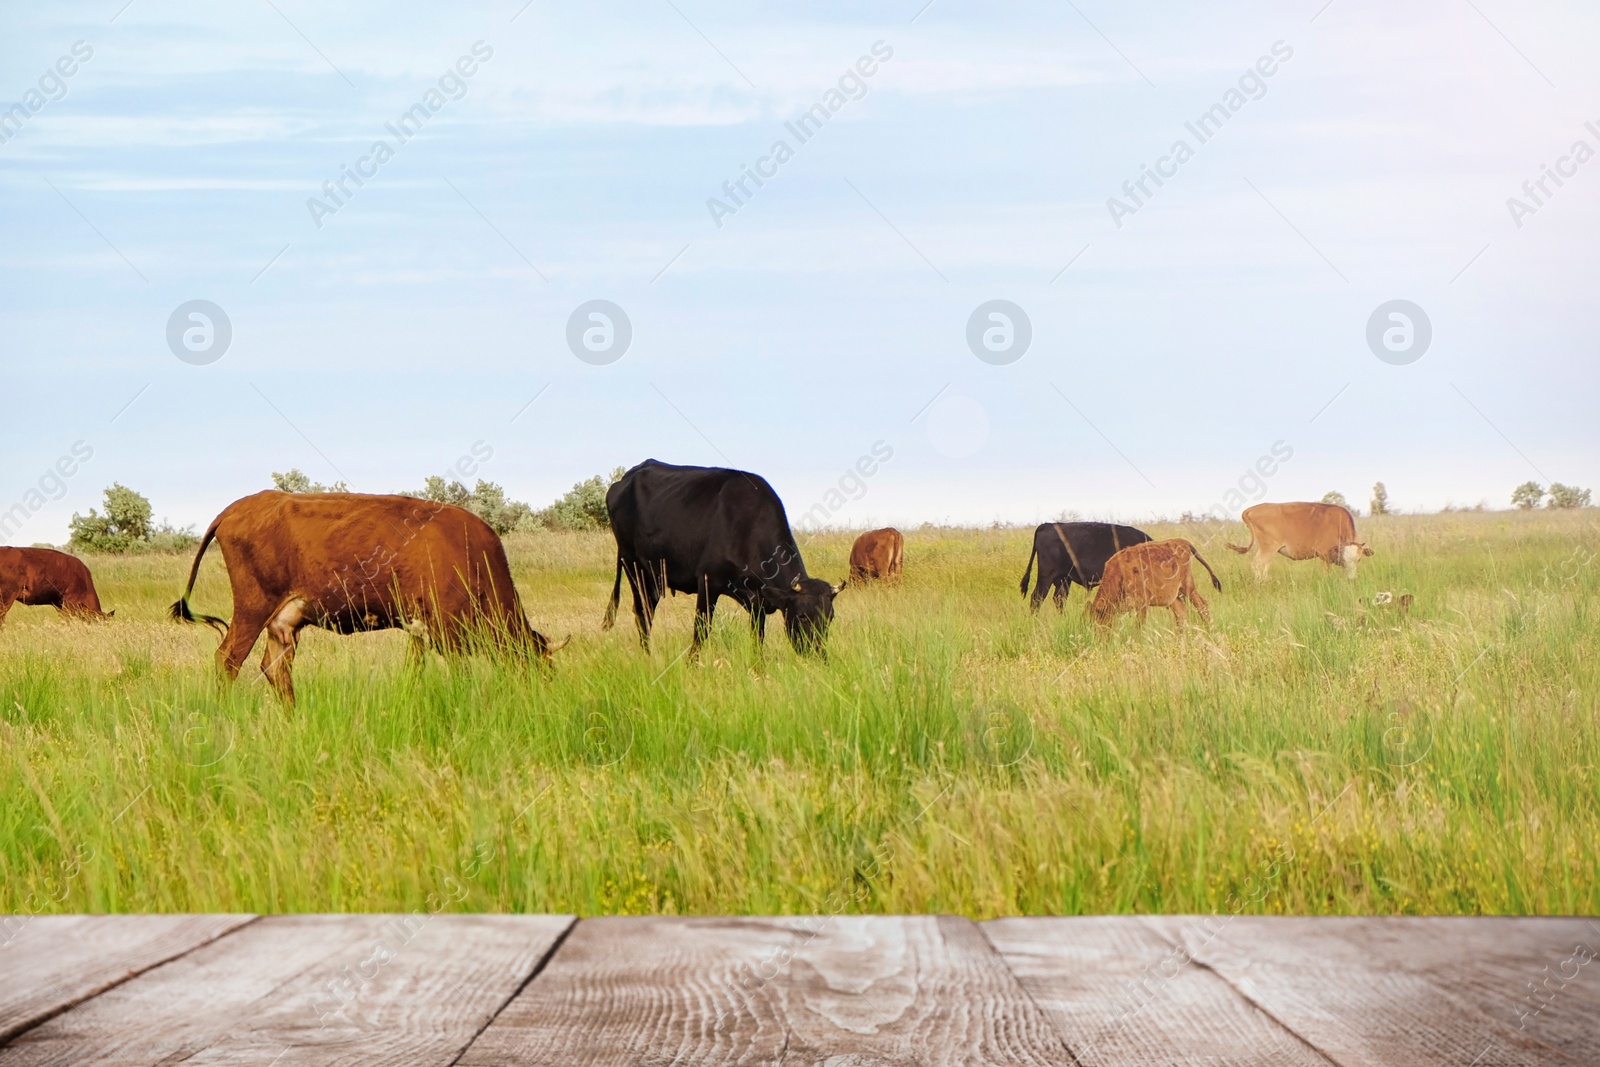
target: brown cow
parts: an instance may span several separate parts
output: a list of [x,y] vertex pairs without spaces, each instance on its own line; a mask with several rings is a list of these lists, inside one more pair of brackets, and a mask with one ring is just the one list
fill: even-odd
[[1329,565],[1342,565],[1348,578],[1356,578],[1356,563],[1359,558],[1373,556],[1373,551],[1357,539],[1354,519],[1348,509],[1339,505],[1316,502],[1260,503],[1247,509],[1240,515],[1251,534],[1252,543],[1246,546],[1228,545],[1231,550],[1241,554],[1257,551],[1252,563],[1256,579],[1265,580],[1274,554],[1281,554],[1292,560],[1321,559]]
[[892,527],[865,532],[857,538],[852,547],[849,562],[850,573],[849,580],[859,584],[881,579],[898,579],[902,572],[904,538],[900,531]]
[[[338,493],[298,494],[269,490],[233,502],[213,521],[200,542],[183,596],[170,610],[174,619],[211,624],[223,634],[216,661],[227,680],[233,680],[264,628],[268,636],[261,669],[285,700],[294,701],[291,671],[300,629],[311,624],[343,634],[401,627],[420,641],[411,648],[419,657],[424,636],[442,653],[456,654],[476,649],[507,650],[548,660],[557,649],[529,625],[516,591],[502,541],[482,519],[463,508],[409,497]],[[221,546],[232,589],[233,621],[191,613],[188,603],[202,558],[213,539]]]
[[103,612],[90,572],[84,563],[74,556],[50,548],[28,548],[0,547],[0,626],[14,603],[21,603],[26,606],[55,606],[61,614],[72,618],[94,620],[110,618],[113,613]]
[[1210,572],[1215,590],[1221,591],[1221,582],[1189,541],[1179,538],[1132,545],[1119,551],[1108,561],[1089,612],[1096,622],[1109,626],[1114,616],[1124,611],[1137,610],[1142,625],[1149,607],[1170,607],[1179,626],[1186,624],[1189,603],[1193,605],[1203,621],[1210,622],[1209,605],[1199,593],[1193,578],[1190,558],[1197,560]]

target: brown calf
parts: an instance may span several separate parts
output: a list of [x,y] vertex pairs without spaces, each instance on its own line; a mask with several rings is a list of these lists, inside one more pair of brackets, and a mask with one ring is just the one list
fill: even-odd
[[1203,621],[1209,622],[1209,606],[1198,591],[1192,575],[1191,558],[1199,561],[1211,575],[1215,590],[1223,588],[1215,574],[1189,541],[1175,538],[1131,546],[1118,551],[1107,563],[1090,612],[1096,622],[1108,626],[1116,614],[1136,609],[1142,625],[1149,607],[1169,607],[1180,627],[1186,623],[1189,605],[1193,605]]
[[884,528],[864,533],[857,538],[852,547],[849,562],[850,572],[849,581],[862,584],[881,579],[898,579],[902,572],[903,547],[904,539],[899,530],[892,528]]

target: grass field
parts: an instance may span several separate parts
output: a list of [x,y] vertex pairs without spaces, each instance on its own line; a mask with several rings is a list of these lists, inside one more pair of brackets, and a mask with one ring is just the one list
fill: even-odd
[[[758,655],[740,611],[726,602],[702,662],[684,660],[693,601],[669,599],[648,657],[627,625],[598,629],[613,572],[610,535],[520,534],[507,542],[533,625],[555,638],[574,634],[552,677],[480,659],[407,670],[401,633],[340,637],[308,629],[296,670],[299,706],[278,704],[250,665],[232,693],[220,694],[211,671],[215,634],[164,618],[182,586],[188,557],[91,558],[112,623],[69,624],[49,609],[14,608],[0,643],[0,913],[201,910],[504,910],[546,912],[954,912],[975,915],[1099,912],[1600,913],[1599,524],[1589,511],[1391,516],[1361,522],[1376,553],[1353,583],[1318,563],[1278,561],[1264,586],[1221,543],[1243,527],[1147,525],[1154,536],[1189,535],[1223,578],[1211,626],[1177,634],[1167,611],[1096,634],[1077,590],[1063,615],[1030,617],[1017,591],[1031,530],[910,530],[902,587],[843,592],[826,664],[797,658],[778,628]],[[802,537],[811,573],[842,578],[849,534]],[[226,577],[213,550],[193,603],[226,615]],[[1408,619],[1362,603],[1381,589],[1416,596]]]

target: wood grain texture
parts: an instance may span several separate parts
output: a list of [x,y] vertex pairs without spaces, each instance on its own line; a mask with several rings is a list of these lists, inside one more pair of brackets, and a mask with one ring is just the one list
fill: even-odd
[[252,920],[248,915],[198,915],[108,916],[52,915],[11,917],[5,921],[9,939],[0,950],[0,1043],[52,1016],[131,977],[222,936]]
[[279,916],[260,919],[223,938],[129,981],[24,1033],[0,1051],[0,1065],[115,1064],[131,1067],[181,1062],[190,1067],[230,1065],[449,1065],[529,977],[573,921],[564,916],[420,916],[352,915]]
[[960,917],[840,917],[828,918],[600,918],[581,922],[543,972],[501,1013],[461,1060],[463,1067],[518,1065],[631,1065],[787,1064],[831,1067],[1046,1064],[1070,1064],[1072,1059],[1054,1031],[974,924]]
[[[1125,1065],[1252,1065],[1258,1067],[1327,1067],[1330,1062],[1249,1002],[1215,973],[1193,963],[1179,942],[1138,917],[1003,918],[982,924],[984,933],[1054,1025],[1083,1067],[1121,1067]],[[1225,927],[1224,916],[1203,916],[1189,922],[1198,941]]]
[[1172,917],[1150,920],[1169,936],[1186,944],[1196,961],[1216,971],[1247,998],[1344,1067],[1389,1064],[1489,1067],[1600,1064],[1600,1015],[1591,996],[1600,978],[1600,961],[1588,964],[1558,996],[1553,1008],[1519,1027],[1518,1012],[1528,1007],[1518,976],[1539,974],[1544,966],[1565,958],[1577,940],[1600,950],[1600,939],[1584,919],[1391,918],[1296,918],[1236,917],[1205,943]]

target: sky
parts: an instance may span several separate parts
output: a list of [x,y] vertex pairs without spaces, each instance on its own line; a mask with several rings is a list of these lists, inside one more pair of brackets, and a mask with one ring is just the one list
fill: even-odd
[[1400,510],[1508,502],[1519,482],[1600,484],[1594,281],[1600,258],[1600,11],[1578,5],[1469,0],[1218,3],[721,3],[704,0],[318,5],[305,0],[40,2],[8,2],[0,51],[0,256],[0,514],[26,509],[9,543],[59,542],[113,481],[139,489],[171,523],[197,526],[290,467],[370,493],[408,489],[477,455],[475,474],[540,507],[583,478],[650,458],[758,471],[807,525],[1030,522],[1066,515],[1132,520],[1341,493],[1363,508],[1377,480]]

